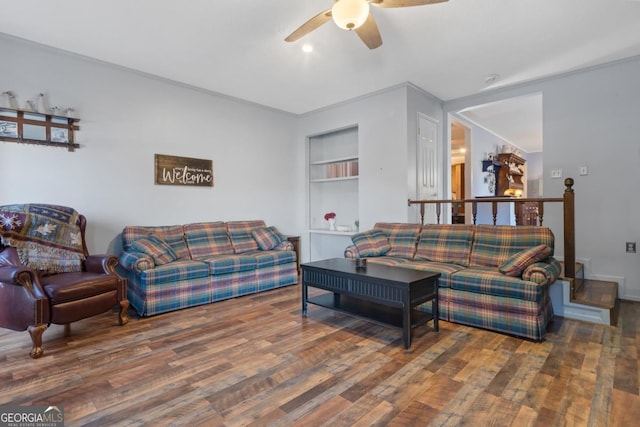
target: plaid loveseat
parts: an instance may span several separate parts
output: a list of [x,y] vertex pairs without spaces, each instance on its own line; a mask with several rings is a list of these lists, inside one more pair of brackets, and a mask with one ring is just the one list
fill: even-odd
[[211,222],[169,226],[126,226],[122,233],[123,251],[120,257],[120,264],[125,271],[129,282],[128,287],[129,300],[140,316],[148,316],[277,288],[297,283],[297,272],[296,255],[292,244],[273,227],[267,227],[262,220],[247,221]]
[[[345,249],[345,258],[367,258],[368,262],[440,272],[439,284],[439,319],[479,327],[540,341],[545,337],[547,325],[554,315],[548,288],[559,276],[561,269],[559,262],[553,256],[554,236],[549,228],[533,226],[451,225],[428,225],[397,223],[377,223],[372,231],[354,236],[354,244]],[[431,304],[425,304],[419,307],[425,311],[431,311]]]

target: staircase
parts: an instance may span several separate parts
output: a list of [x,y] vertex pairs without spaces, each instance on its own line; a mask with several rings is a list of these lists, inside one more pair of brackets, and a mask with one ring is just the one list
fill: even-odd
[[608,324],[614,327],[617,323],[619,305],[618,294],[618,282],[587,279],[584,278],[584,264],[577,262],[575,265],[575,278],[566,278],[564,274],[564,263],[561,263],[563,268],[559,280],[566,282],[569,286],[569,296],[568,301],[573,308],[567,311],[570,313],[580,311],[579,306],[586,306],[585,311],[595,312],[602,311],[602,319],[608,318]]

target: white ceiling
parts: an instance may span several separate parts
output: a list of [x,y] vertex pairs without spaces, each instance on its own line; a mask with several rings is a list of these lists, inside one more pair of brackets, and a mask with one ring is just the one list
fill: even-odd
[[529,153],[541,152],[543,148],[542,93],[511,98],[499,101],[467,108],[458,113],[463,117],[490,132],[523,151]]
[[[514,84],[633,56],[640,55],[640,2],[632,0],[451,0],[445,3],[401,9],[371,8],[383,38],[383,46],[369,51],[356,35],[340,29],[330,22],[294,43],[284,43],[284,38],[306,20],[331,6],[332,0],[233,0],[229,1],[211,0],[169,1],[165,0],[111,0],[102,2],[81,0],[0,0],[0,32],[202,88],[297,114],[310,111],[405,82],[410,82],[445,101],[506,85]],[[495,73],[502,77],[487,87],[484,78]],[[305,42],[314,45],[313,53],[305,53],[300,49]]]

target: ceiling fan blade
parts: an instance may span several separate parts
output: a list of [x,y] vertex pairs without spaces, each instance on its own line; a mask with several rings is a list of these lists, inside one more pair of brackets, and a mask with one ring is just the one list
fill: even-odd
[[363,25],[355,29],[355,31],[363,42],[370,48],[368,49],[374,49],[382,45],[382,39],[375,20],[372,14],[370,12],[367,19]]
[[312,31],[316,29],[331,19],[331,9],[322,12],[310,19],[289,35],[284,41],[291,42],[295,41]]
[[377,7],[386,8],[393,8],[406,7],[426,5],[446,2],[449,0],[370,0],[370,4]]

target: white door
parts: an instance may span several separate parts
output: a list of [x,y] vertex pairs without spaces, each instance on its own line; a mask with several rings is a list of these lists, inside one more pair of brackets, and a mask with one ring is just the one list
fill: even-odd
[[[437,121],[419,113],[418,118],[417,164],[417,196],[418,200],[432,200],[438,198],[438,189],[440,185],[440,180],[441,174],[437,154]],[[427,204],[425,207],[425,212],[424,223],[436,223],[436,212],[435,205]],[[420,220],[419,208],[416,208],[417,221]]]

